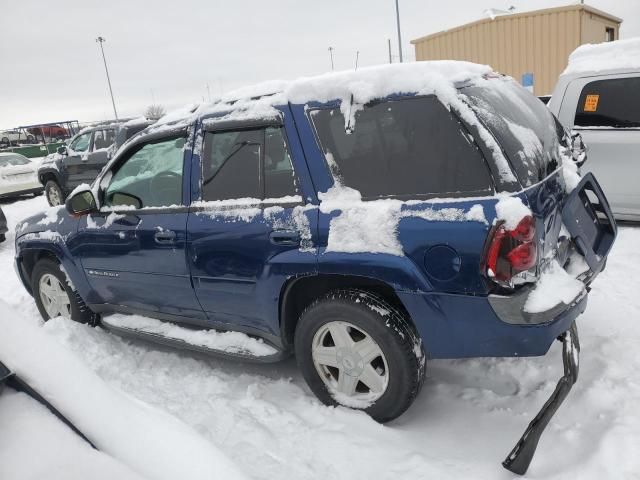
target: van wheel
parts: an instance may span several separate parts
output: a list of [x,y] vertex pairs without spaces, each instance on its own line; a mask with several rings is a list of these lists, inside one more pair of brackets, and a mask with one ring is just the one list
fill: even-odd
[[93,325],[97,324],[98,316],[89,309],[76,291],[70,286],[65,273],[60,269],[60,264],[50,259],[46,258],[38,261],[33,269],[31,285],[33,294],[38,310],[45,321],[59,316],[83,323]]
[[62,191],[58,183],[54,180],[48,180],[45,185],[45,195],[50,206],[58,206],[63,204],[64,200],[64,196]]
[[377,296],[365,291],[353,290],[339,290],[330,293],[311,304],[301,315],[295,334],[295,351],[298,364],[307,383],[316,396],[327,405],[338,405],[363,410],[380,423],[395,419],[408,409],[421,389],[425,373],[425,357],[420,340],[406,315]]

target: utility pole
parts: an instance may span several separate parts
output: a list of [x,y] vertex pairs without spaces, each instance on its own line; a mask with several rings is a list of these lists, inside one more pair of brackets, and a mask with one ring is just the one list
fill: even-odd
[[114,99],[108,70],[107,66],[106,59],[103,48],[103,44],[106,40],[104,37],[98,36],[95,42],[99,43],[102,54],[106,74],[108,83],[109,90],[115,117],[116,120],[118,120],[118,117]]
[[330,54],[331,67],[331,71],[334,71],[334,67],[333,50],[334,50],[333,47],[329,46],[328,50]]
[[355,66],[354,72],[355,71],[357,71],[358,65],[359,55],[359,51],[356,51]]
[[388,56],[389,62],[391,65],[392,61],[392,55],[391,44],[391,40],[388,36],[387,38],[388,50]]
[[398,0],[395,0],[396,10],[397,30],[398,40],[399,56],[399,60],[401,64],[403,61],[402,46],[401,33],[400,22],[399,9]]

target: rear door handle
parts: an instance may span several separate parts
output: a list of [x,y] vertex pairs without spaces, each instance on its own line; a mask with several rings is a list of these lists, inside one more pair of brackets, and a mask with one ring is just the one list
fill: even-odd
[[156,243],[161,244],[171,244],[175,243],[176,235],[175,231],[163,230],[164,231],[159,231],[154,234],[154,239]]
[[271,243],[275,245],[292,246],[298,246],[300,243],[300,236],[299,232],[295,231],[287,230],[277,230],[270,233],[270,239]]

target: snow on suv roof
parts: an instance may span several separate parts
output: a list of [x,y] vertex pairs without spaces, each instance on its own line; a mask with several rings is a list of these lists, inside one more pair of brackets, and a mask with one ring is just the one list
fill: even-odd
[[569,75],[582,73],[597,72],[607,70],[640,70],[640,37],[597,44],[588,44],[580,46],[570,55],[568,66],[561,75]]
[[241,88],[227,93],[218,98],[214,102],[197,107],[193,105],[169,113],[155,124],[151,129],[181,120],[200,118],[214,114],[232,110],[251,110],[261,118],[269,115],[268,106],[290,103],[299,104],[340,100],[344,103],[362,105],[378,98],[383,98],[389,95],[405,93],[424,94],[436,94],[447,105],[455,92],[455,83],[481,78],[493,72],[490,66],[458,61],[427,61],[367,67],[352,71],[331,72],[315,76],[305,77],[290,81],[272,81]]

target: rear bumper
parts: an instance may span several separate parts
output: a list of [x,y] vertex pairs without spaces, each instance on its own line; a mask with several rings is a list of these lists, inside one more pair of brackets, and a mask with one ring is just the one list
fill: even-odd
[[516,323],[504,321],[494,309],[488,297],[468,295],[431,293],[396,292],[414,321],[423,341],[426,351],[431,358],[509,357],[528,356],[540,356],[546,354],[554,340],[569,329],[571,325],[586,308],[588,297],[586,292],[558,313],[555,308],[550,311],[535,315],[536,319],[548,320],[541,323]]
[[496,295],[489,295],[488,298],[489,303],[497,316],[503,322],[515,325],[538,325],[552,322],[560,317],[566,311],[574,307],[587,296],[587,292],[586,287],[569,305],[561,302],[554,307],[546,311],[537,313],[531,313],[524,311],[524,305],[529,295],[534,287],[528,285],[523,287],[516,292],[508,296]]
[[0,198],[4,198],[22,195],[28,194],[39,193],[43,191],[43,186],[38,183],[29,183],[27,184],[20,184],[8,186],[6,188],[0,189]]

